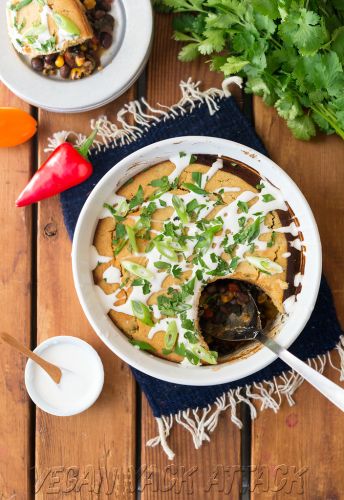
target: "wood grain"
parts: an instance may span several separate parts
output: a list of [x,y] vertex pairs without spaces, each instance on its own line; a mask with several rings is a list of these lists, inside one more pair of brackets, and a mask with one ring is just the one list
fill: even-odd
[[[38,307],[37,330],[38,343],[55,335],[74,335],[87,341],[97,350],[103,362],[105,371],[105,385],[99,400],[88,410],[80,415],[66,418],[58,418],[37,410],[36,455],[36,465],[38,482],[36,490],[37,498],[78,498],[87,499],[132,498],[135,487],[135,449],[135,404],[134,383],[128,366],[113,354],[92,331],[80,306],[73,285],[71,265],[71,245],[64,226],[58,198],[52,198],[39,204],[38,231]],[[89,131],[89,119],[105,113],[113,119],[117,111],[124,103],[133,98],[133,93],[129,92],[120,99],[104,108],[93,112],[76,115],[62,115],[40,112],[40,163],[44,158],[43,149],[48,137],[54,132],[63,129],[74,130],[85,133]]]
[[[0,252],[0,279],[1,329],[13,335],[21,342],[30,348],[31,264],[31,248],[32,212],[31,208],[19,209],[15,207],[15,201],[22,188],[27,182],[31,173],[34,140],[17,147],[0,149],[0,221],[1,229]],[[0,433],[1,437],[0,452],[0,498],[16,498],[20,500],[30,498],[30,469],[31,465],[29,444],[31,420],[30,403],[24,386],[24,371],[26,360],[21,354],[14,352],[12,348],[2,343],[1,347],[0,378]],[[0,106],[14,106],[30,112],[30,107],[18,99],[0,83]]]
[[216,430],[210,436],[210,442],[206,442],[196,451],[190,433],[178,424],[174,424],[168,443],[177,456],[170,462],[160,446],[153,448],[146,448],[145,445],[148,440],[158,434],[155,420],[152,416],[151,410],[146,399],[143,397],[142,410],[142,450],[141,469],[139,473],[141,497],[144,500],[166,500],[192,498],[206,500],[219,500],[231,498],[238,499],[241,481],[240,460],[240,430],[232,423],[228,412],[223,413],[220,417]]
[[[169,442],[176,456],[173,462],[175,467],[176,479],[175,485],[165,491],[162,479],[165,473],[167,478],[170,470],[165,468],[171,466],[160,447],[154,448],[145,448],[146,441],[157,434],[156,423],[146,400],[143,397],[142,412],[142,451],[141,458],[142,466],[147,468],[141,479],[142,495],[142,500],[156,499],[186,498],[187,485],[192,483],[192,498],[207,499],[213,499],[229,498],[225,488],[230,489],[230,498],[237,498],[241,479],[239,468],[240,462],[240,432],[231,422],[227,414],[221,418],[216,431],[211,437],[211,442],[206,444],[198,451],[194,449],[191,437],[187,431],[176,425]],[[156,15],[155,36],[152,52],[147,71],[147,99],[153,106],[158,102],[169,106],[180,99],[179,83],[181,79],[185,81],[191,76],[194,81],[202,80],[201,88],[206,89],[213,86],[220,87],[221,83],[220,75],[210,72],[202,60],[187,64],[178,62],[177,55],[182,45],[172,41],[171,17],[167,15]],[[182,489],[178,494],[178,487],[184,472],[191,472],[188,481],[180,485]],[[218,465],[218,484],[210,486],[208,482],[216,471]],[[151,484],[145,484],[151,468],[156,471]]]
[[[278,492],[264,491],[262,483],[256,487],[252,498],[294,498],[299,497],[314,500],[326,498],[337,499],[341,498],[344,487],[344,480],[341,457],[343,452],[344,426],[344,415],[305,382],[295,395],[297,405],[291,408],[285,403],[277,415],[269,411],[263,412],[253,424],[252,461],[253,466],[268,466],[271,482],[275,473],[272,468],[283,463],[290,467],[286,476],[288,480],[284,487]],[[339,317],[344,323],[344,288],[343,284],[344,266],[344,199],[341,192],[344,181],[344,143],[336,136],[319,136],[311,142],[296,141],[291,135],[285,124],[274,111],[265,107],[259,98],[254,100],[254,111],[256,128],[270,155],[295,181],[301,189],[311,206],[318,224],[323,247],[323,256],[324,270],[333,291]],[[290,494],[288,482],[293,476],[293,466],[298,472],[303,467],[307,469],[293,485]],[[338,372],[328,366],[325,374],[338,383],[339,379]],[[258,478],[258,470],[251,475],[253,482]],[[333,357],[338,365],[337,353],[333,353]],[[303,495],[298,489],[303,482]],[[279,470],[280,482],[284,470]]]

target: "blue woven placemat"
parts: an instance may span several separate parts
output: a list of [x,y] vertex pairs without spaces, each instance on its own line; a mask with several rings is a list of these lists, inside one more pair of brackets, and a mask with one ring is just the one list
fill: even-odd
[[[217,111],[211,116],[207,102],[203,102],[184,113],[174,114],[173,118],[153,122],[151,127],[147,128],[141,136],[131,143],[104,149],[90,157],[95,169],[93,175],[84,183],[63,193],[61,199],[65,223],[69,234],[72,238],[79,213],[88,195],[96,184],[112,166],[131,153],[154,142],[168,138],[189,135],[202,135],[228,139],[244,144],[266,154],[264,147],[251,125],[239,109],[232,97],[216,98]],[[284,363],[278,360],[266,368],[246,378],[231,383],[206,387],[182,386],[161,381],[144,374],[137,370],[132,369],[136,379],[145,393],[155,416],[159,417],[177,413],[190,408],[204,408],[213,403],[217,398],[231,390],[263,381],[268,381],[288,369]],[[336,314],[330,289],[323,277],[321,284],[319,296],[313,313],[303,332],[289,349],[297,356],[304,360],[325,354],[336,346],[342,333]]]

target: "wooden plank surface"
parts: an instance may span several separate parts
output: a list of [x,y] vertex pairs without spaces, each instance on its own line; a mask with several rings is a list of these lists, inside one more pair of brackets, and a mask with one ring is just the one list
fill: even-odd
[[[230,490],[230,498],[238,498],[241,476],[239,469],[240,463],[240,430],[233,425],[227,413],[221,418],[217,429],[211,437],[211,442],[204,444],[201,449],[195,451],[191,436],[187,431],[176,424],[169,442],[176,456],[173,462],[169,462],[160,447],[154,448],[145,448],[146,441],[157,434],[157,427],[146,399],[143,397],[142,410],[142,450],[141,461],[143,469],[141,480],[142,500],[160,499],[186,498],[188,486],[191,498],[206,499],[217,499],[228,498]],[[210,73],[203,60],[187,64],[178,62],[177,55],[180,45],[172,41],[171,17],[166,15],[157,15],[156,19],[154,44],[147,72],[147,100],[154,106],[157,102],[166,105],[175,104],[181,97],[179,86],[181,80],[185,81],[191,76],[194,81],[202,80],[202,89],[221,86],[221,77],[214,73]],[[218,484],[211,484],[212,475],[217,473]],[[175,466],[171,475],[171,463]],[[149,472],[154,473],[149,481]]]
[[[266,471],[270,471],[270,484],[268,491],[264,490],[266,482],[256,486],[252,495],[252,499],[283,498],[295,498],[300,497],[311,500],[330,499],[339,499],[343,497],[344,484],[343,465],[344,415],[305,382],[295,395],[296,405],[291,408],[286,402],[276,416],[271,410],[263,412],[253,424],[252,441],[252,465],[259,468],[252,473],[252,485],[258,478],[260,472],[268,478]],[[334,296],[340,321],[344,324],[344,287],[343,283],[344,269],[344,200],[342,193],[344,182],[344,144],[337,136],[320,136],[310,142],[303,142],[293,139],[283,120],[278,117],[276,113],[264,106],[260,99],[255,99],[254,104],[255,125],[259,135],[263,140],[272,159],[282,167],[295,181],[301,189],[309,202],[316,218],[322,242],[324,271],[330,283]],[[332,368],[327,366],[325,374],[338,383],[340,375]],[[338,353],[333,353],[333,361],[339,366]],[[284,463],[288,468],[275,469]],[[295,472],[300,472],[299,477],[294,476]],[[273,492],[274,486],[281,489]]]
[[[36,490],[37,498],[59,499],[64,498],[100,499],[119,498],[132,498],[135,490],[135,400],[134,383],[129,367],[111,352],[95,334],[86,319],[77,298],[72,279],[71,258],[71,244],[64,226],[58,197],[44,201],[39,206],[38,229],[38,302],[37,343],[55,335],[74,335],[87,341],[97,350],[103,362],[105,371],[105,382],[103,392],[95,405],[81,415],[59,418],[37,410],[36,439],[36,474],[39,481]],[[114,103],[96,111],[75,115],[59,115],[40,111],[39,159],[41,163],[45,157],[43,150],[49,136],[55,131],[65,129],[88,133],[90,118],[106,114],[113,119],[124,103],[133,98],[133,89]]]
[[[13,335],[30,348],[30,340],[31,318],[30,314],[31,298],[31,208],[15,209],[15,200],[30,177],[32,166],[33,142],[29,142],[16,148],[0,149],[0,222],[1,228],[0,251],[0,281],[1,329]],[[25,389],[24,380],[25,359],[6,345],[2,344],[0,358],[0,433],[1,437],[0,450],[0,488],[1,498],[10,498],[25,499],[29,498],[32,485],[30,468],[31,464],[29,443],[31,422],[30,402]],[[30,112],[30,107],[18,99],[0,83],[0,106],[15,106]]]
[[[72,280],[70,255],[71,245],[64,227],[58,198],[45,201],[39,207],[37,247],[38,255],[32,255],[32,208],[15,210],[15,198],[28,179],[33,168],[34,141],[11,150],[0,150],[1,222],[2,228],[0,273],[1,279],[2,327],[30,346],[31,258],[37,259],[37,343],[57,334],[77,335],[91,343],[103,359],[105,370],[105,386],[99,401],[84,414],[69,418],[54,417],[37,410],[35,436],[31,435],[32,414],[23,383],[24,361],[3,345],[1,351],[0,422],[0,498],[29,499],[34,493],[32,466],[35,453],[36,498],[41,499],[91,499],[134,498],[139,495],[144,500],[181,498],[216,499],[240,497],[240,432],[231,422],[227,413],[222,416],[210,442],[195,452],[190,434],[178,426],[173,429],[169,444],[177,454],[172,467],[160,448],[145,448],[145,442],[157,433],[156,423],[144,397],[141,408],[141,461],[138,473],[142,491],[135,495],[135,416],[135,386],[129,368],[106,348],[88,325],[77,299]],[[341,499],[344,486],[342,464],[344,429],[344,416],[305,383],[295,395],[297,405],[291,408],[285,403],[277,415],[269,411],[262,412],[252,426],[252,499],[270,498]],[[256,127],[273,159],[285,169],[302,189],[314,212],[319,225],[324,251],[324,269],[333,290],[339,317],[344,322],[343,252],[344,202],[341,191],[344,181],[344,144],[336,137],[320,137],[309,144],[294,140],[280,119],[256,98],[254,107]],[[180,97],[178,82],[189,77],[203,81],[203,88],[220,85],[221,77],[209,71],[203,60],[185,65],[177,61],[178,43],[172,42],[171,17],[158,15],[153,50],[147,73],[147,100],[151,103],[174,104]],[[61,115],[39,112],[39,162],[44,160],[43,148],[52,132],[61,129],[72,129],[87,133],[89,118],[105,113],[114,119],[117,110],[135,95],[135,87],[113,103],[100,110],[77,115]],[[0,85],[0,104],[30,109]],[[325,373],[338,382],[338,373],[327,367]]]

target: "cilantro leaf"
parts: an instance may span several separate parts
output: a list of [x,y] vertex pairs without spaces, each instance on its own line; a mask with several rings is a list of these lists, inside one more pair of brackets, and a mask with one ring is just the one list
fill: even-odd
[[183,14],[174,19],[175,39],[186,43],[178,57],[185,62],[206,54],[212,71],[222,71],[226,77],[239,73],[245,80],[245,91],[261,97],[266,104],[275,107],[279,115],[286,120],[291,131],[297,139],[308,140],[316,134],[315,124],[327,134],[335,132],[344,140],[344,102],[341,98],[344,85],[344,9],[342,0],[301,2],[284,0],[158,0],[159,5]]
[[144,194],[142,186],[140,185],[137,192],[134,197],[130,200],[129,205],[129,210],[131,210],[143,203],[144,199]]

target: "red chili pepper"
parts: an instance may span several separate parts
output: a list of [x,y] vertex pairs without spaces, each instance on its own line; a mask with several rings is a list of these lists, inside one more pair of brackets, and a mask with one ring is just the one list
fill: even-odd
[[97,133],[96,128],[80,147],[76,148],[72,144],[65,142],[58,146],[38,170],[31,179],[16,201],[16,207],[23,207],[50,197],[60,193],[85,181],[93,173],[93,167],[87,157],[89,149],[92,144]]

